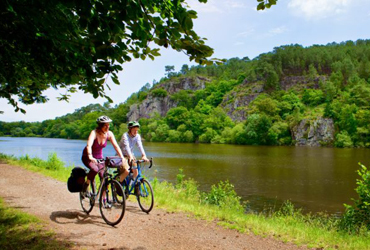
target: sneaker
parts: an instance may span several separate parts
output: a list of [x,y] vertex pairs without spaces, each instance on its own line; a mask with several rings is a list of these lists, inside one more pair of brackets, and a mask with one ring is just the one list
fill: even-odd
[[103,207],[107,209],[110,209],[112,206],[108,201],[104,200],[103,203]]

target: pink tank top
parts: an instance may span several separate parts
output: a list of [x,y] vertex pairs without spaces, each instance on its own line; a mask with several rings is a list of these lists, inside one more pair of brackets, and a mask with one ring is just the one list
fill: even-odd
[[[92,156],[96,159],[103,159],[103,148],[105,148],[109,139],[109,133],[107,137],[107,138],[104,143],[100,145],[97,138],[95,138],[95,139],[92,146]],[[84,148],[83,155],[87,155],[87,146]]]

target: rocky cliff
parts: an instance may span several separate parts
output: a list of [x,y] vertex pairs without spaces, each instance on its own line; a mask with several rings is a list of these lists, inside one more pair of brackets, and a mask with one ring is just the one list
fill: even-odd
[[157,113],[162,116],[165,116],[170,109],[177,106],[177,102],[169,96],[181,90],[190,90],[194,91],[205,88],[205,83],[211,80],[206,78],[197,76],[199,77],[191,77],[178,79],[161,84],[157,85],[153,90],[160,88],[162,88],[167,91],[168,95],[164,97],[156,97],[149,93],[146,99],[139,104],[135,104],[130,107],[130,110],[127,115],[127,120],[137,120],[141,118],[150,118],[153,114]]
[[328,118],[324,118],[320,117],[315,120],[309,120],[305,119],[300,122],[297,126],[293,127],[292,131],[292,139],[296,142],[295,145],[298,146],[321,146],[326,145],[324,146],[332,145],[334,140],[334,123],[332,119]]
[[236,86],[233,90],[226,94],[220,106],[224,109],[228,116],[234,121],[243,121],[247,118],[245,112],[248,106],[259,94],[263,92],[264,88],[263,87],[263,82],[256,82],[252,83],[245,81],[240,85]]

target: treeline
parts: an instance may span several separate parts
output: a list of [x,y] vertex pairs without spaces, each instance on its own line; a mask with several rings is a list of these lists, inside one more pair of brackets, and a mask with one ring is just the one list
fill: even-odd
[[[306,48],[299,45],[280,46],[269,53],[263,54],[252,60],[248,58],[232,58],[222,65],[183,67],[176,73],[173,66],[166,66],[166,76],[159,81],[147,84],[138,92],[131,95],[124,103],[111,107],[107,104],[102,105],[96,104],[87,106],[65,116],[39,123],[30,123],[20,122],[8,123],[0,122],[1,135],[54,137],[79,139],[86,139],[89,133],[95,126],[95,118],[104,113],[114,120],[111,130],[119,137],[126,128],[126,116],[132,104],[139,104],[149,96],[160,98],[169,97],[178,103],[177,107],[170,110],[164,118],[154,113],[151,118],[140,119],[142,136],[149,141],[223,143],[262,145],[292,145],[292,129],[303,119],[313,120],[319,117],[333,118],[335,126],[335,147],[370,147],[370,40],[359,40],[355,42],[332,43],[322,46],[316,45]],[[237,110],[244,112],[246,119],[240,122],[235,122],[226,114],[225,105],[234,102],[238,95],[246,95],[251,93],[250,86],[260,86],[264,91],[247,106],[238,105]],[[210,79],[205,88],[197,91],[183,90],[171,95],[162,86],[178,81],[182,78],[200,76]],[[299,79],[285,91],[286,79]]]

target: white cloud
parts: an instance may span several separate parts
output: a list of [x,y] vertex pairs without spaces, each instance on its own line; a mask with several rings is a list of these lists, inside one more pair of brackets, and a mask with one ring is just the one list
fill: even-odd
[[227,6],[229,6],[231,8],[247,8],[247,6],[244,2],[232,0],[227,1],[225,2]]
[[236,36],[239,37],[247,37],[252,34],[253,34],[255,30],[253,29],[255,28],[250,28],[246,30],[237,34]]
[[271,35],[276,35],[284,33],[288,31],[289,30],[285,27],[287,26],[281,26],[276,28],[270,29],[268,33]]
[[338,14],[346,12],[346,8],[354,1],[352,0],[291,0],[287,6],[299,16],[303,16],[308,19],[322,19],[332,15]]

